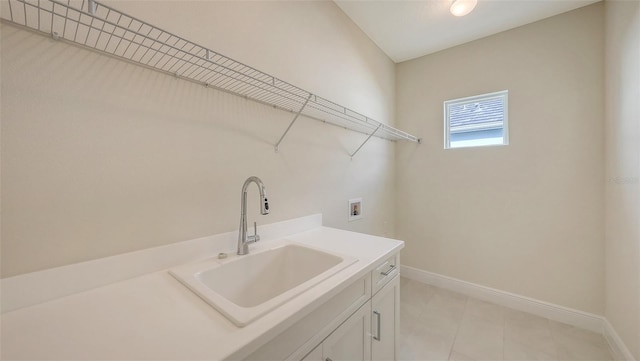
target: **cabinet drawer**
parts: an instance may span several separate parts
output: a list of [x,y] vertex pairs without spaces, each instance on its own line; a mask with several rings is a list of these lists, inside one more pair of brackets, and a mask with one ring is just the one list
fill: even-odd
[[399,253],[396,253],[383,261],[373,270],[371,275],[372,279],[372,290],[373,294],[377,293],[380,289],[397,275],[399,274]]

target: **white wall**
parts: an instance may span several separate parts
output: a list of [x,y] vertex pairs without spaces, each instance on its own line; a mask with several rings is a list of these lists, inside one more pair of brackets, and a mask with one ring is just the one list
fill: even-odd
[[[264,224],[322,211],[326,225],[392,237],[394,228],[394,144],[374,137],[352,161],[348,156],[366,136],[308,119],[300,119],[283,142],[280,153],[274,153],[273,146],[291,120],[293,115],[44,37],[12,26],[1,24],[2,210],[1,270],[4,277],[238,229],[241,184],[249,175],[261,176],[267,187],[273,213],[257,217],[257,191],[251,187],[249,220]],[[384,122],[390,122],[394,114],[394,64],[331,2],[326,2],[113,1],[113,6],[276,76]],[[365,219],[347,223],[347,199],[363,196]]]
[[606,116],[605,120],[606,142],[606,308],[605,315],[636,359],[640,360],[640,3],[636,1],[606,1]]
[[[598,314],[604,313],[604,222],[603,55],[603,4],[596,4],[397,65],[396,100],[398,128],[423,136],[423,145],[397,144],[398,199],[397,236],[407,242],[403,254],[403,264],[471,282]],[[443,150],[443,104],[445,100],[509,89],[509,146]]]

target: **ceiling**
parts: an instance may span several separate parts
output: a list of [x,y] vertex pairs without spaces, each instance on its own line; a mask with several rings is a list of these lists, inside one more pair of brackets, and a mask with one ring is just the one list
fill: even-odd
[[452,0],[426,0],[418,1],[396,0],[367,0],[363,1],[345,0],[333,0],[395,63],[412,59],[530,23],[600,1],[598,0],[478,0],[477,6],[469,15],[462,17],[455,17],[448,11]]

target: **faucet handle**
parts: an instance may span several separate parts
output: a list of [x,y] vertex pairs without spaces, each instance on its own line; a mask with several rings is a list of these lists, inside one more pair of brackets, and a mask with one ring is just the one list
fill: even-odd
[[254,220],[254,235],[252,236],[248,236],[247,239],[247,243],[252,243],[256,242],[260,240],[260,236],[257,233],[257,224]]

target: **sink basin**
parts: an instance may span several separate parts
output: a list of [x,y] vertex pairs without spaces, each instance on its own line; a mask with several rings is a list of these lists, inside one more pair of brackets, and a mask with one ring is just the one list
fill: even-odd
[[238,326],[243,327],[320,282],[355,262],[354,258],[335,254],[301,245],[289,243],[278,247],[229,260],[209,261],[179,267],[169,270],[172,275]]

